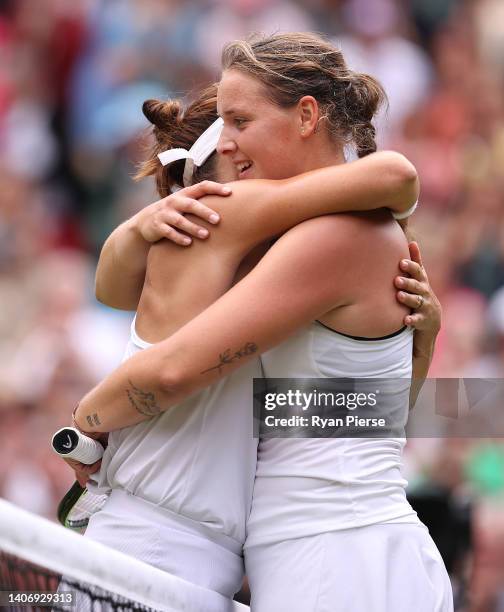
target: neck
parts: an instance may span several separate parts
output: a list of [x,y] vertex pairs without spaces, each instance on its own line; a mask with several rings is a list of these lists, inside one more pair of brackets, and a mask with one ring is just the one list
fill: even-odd
[[343,147],[337,147],[331,142],[323,143],[315,142],[308,147],[307,147],[303,155],[302,166],[303,164],[303,172],[305,172],[316,169],[345,163]]

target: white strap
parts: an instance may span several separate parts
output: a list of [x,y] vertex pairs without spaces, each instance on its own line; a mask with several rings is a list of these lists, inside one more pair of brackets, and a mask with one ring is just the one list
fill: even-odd
[[220,117],[205,130],[195,142],[189,150],[181,148],[171,149],[162,152],[157,155],[163,166],[181,159],[186,159],[183,178],[184,186],[188,186],[191,182],[194,166],[201,166],[215,150],[223,128],[224,121]]
[[182,159],[187,159],[191,153],[187,150],[182,148],[176,148],[174,149],[169,149],[157,155],[162,165],[165,166],[174,161]]

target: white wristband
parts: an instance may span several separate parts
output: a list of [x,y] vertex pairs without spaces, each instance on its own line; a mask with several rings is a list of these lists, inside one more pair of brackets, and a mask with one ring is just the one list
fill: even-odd
[[55,452],[62,457],[76,460],[84,464],[90,465],[101,459],[104,452],[103,446],[97,441],[83,434],[73,427],[66,427],[57,431],[52,438],[52,447]]
[[416,209],[418,205],[418,199],[411,208],[410,208],[406,211],[401,213],[397,213],[393,211],[392,210],[392,215],[394,219],[398,220],[402,220],[407,218],[413,214]]

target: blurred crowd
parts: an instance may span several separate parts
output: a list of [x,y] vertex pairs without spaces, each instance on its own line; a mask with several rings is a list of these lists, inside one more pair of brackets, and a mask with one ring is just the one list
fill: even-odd
[[[416,166],[422,182],[421,205],[411,223],[420,243],[429,278],[444,308],[444,317],[431,371],[431,377],[504,378],[504,3],[500,0],[91,0],[0,0],[0,467],[0,496],[42,515],[54,518],[55,506],[74,478],[49,448],[50,433],[68,423],[71,410],[81,396],[120,362],[132,314],[116,312],[97,303],[93,294],[93,273],[100,247],[113,227],[156,198],[152,182],[133,183],[131,177],[142,154],[146,125],[140,106],[146,98],[189,95],[219,76],[219,53],[224,43],[256,31],[318,31],[332,38],[342,49],[351,68],[377,75],[387,90],[390,105],[378,118],[380,146],[403,151]],[[412,439],[405,461],[413,495],[429,490],[434,504],[442,498],[461,523],[460,550],[451,569],[458,591],[457,609],[478,612],[504,609],[504,446],[498,432],[485,438]]]

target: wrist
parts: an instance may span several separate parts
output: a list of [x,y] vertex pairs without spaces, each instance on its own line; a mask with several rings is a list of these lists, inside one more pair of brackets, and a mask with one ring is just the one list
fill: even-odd
[[141,226],[142,214],[143,210],[141,210],[126,221],[125,224],[129,233],[138,239],[144,240],[141,230]]
[[415,330],[414,337],[414,356],[418,358],[425,358],[430,359],[434,351],[437,335],[440,329],[431,329],[427,330]]
[[420,329],[416,329],[414,333],[418,334],[418,338],[424,342],[428,343],[429,342],[435,342],[436,338],[440,331],[441,327],[441,321],[431,321],[431,324],[427,327]]
[[78,403],[74,409],[72,413],[72,422],[73,426],[82,433],[88,435],[91,431],[86,430],[87,422],[85,418],[83,417],[80,403]]
[[142,213],[144,213],[144,209],[133,216],[124,223],[125,229],[124,236],[127,238],[121,245],[124,252],[120,254],[121,258],[129,261],[133,258],[137,260],[139,257],[143,258],[147,253],[152,243],[149,239],[149,236],[145,236],[144,229],[145,225],[143,221]]

